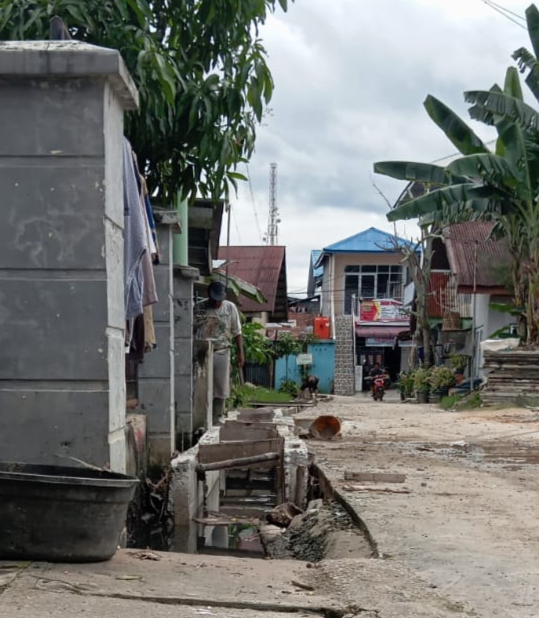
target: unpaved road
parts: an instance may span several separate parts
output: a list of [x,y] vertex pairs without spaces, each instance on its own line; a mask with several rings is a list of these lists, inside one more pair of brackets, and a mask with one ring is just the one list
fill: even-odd
[[[342,437],[331,442],[309,441],[309,449],[316,454],[316,461],[332,483],[362,518],[377,544],[383,562],[412,570],[424,583],[425,589],[433,588],[456,603],[455,611],[462,607],[480,617],[536,618],[539,613],[539,413],[525,409],[481,410],[455,413],[442,411],[433,405],[418,405],[393,402],[376,403],[363,397],[339,398],[301,413],[302,417],[333,413],[342,420]],[[344,469],[366,472],[405,473],[405,484],[376,483],[374,487],[410,493],[387,493],[356,490],[367,484],[344,480]],[[383,614],[383,600],[378,606]],[[353,580],[342,585],[353,586]]]
[[[0,618],[70,618],[77,614],[93,618],[161,618],[207,616],[222,618],[360,618],[538,618],[539,608],[539,414],[526,410],[479,411],[456,413],[439,411],[436,407],[395,403],[374,403],[365,398],[338,398],[300,413],[305,417],[326,413],[338,415],[343,424],[342,438],[329,442],[310,440],[309,446],[320,469],[366,524],[381,557],[369,558],[353,544],[345,544],[318,564],[299,562],[171,553],[158,555],[156,560],[140,560],[140,552],[120,550],[111,562],[85,565],[55,565],[44,563],[0,563]],[[361,472],[404,473],[406,482],[370,484],[344,480],[345,469]],[[372,491],[383,489],[398,493]]]

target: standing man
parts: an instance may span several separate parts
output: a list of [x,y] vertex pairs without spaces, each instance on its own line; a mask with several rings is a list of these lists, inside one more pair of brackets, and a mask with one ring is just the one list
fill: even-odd
[[230,396],[230,386],[231,350],[232,346],[236,345],[238,365],[241,372],[244,364],[244,356],[241,323],[238,310],[232,302],[226,300],[226,285],[220,281],[212,281],[208,288],[208,298],[204,303],[203,314],[197,322],[198,329],[197,334],[197,339],[209,339],[213,341],[213,396],[212,415],[213,425],[217,424],[224,411],[225,400]]

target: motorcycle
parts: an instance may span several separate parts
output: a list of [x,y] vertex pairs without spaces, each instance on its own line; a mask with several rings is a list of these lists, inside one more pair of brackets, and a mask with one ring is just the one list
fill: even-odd
[[371,379],[373,383],[372,388],[372,396],[375,401],[383,401],[383,397],[384,397],[387,386],[389,380],[388,375],[384,374],[380,374]]

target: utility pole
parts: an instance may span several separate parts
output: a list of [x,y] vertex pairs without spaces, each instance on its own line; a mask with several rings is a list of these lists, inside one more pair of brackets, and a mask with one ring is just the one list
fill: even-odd
[[278,244],[278,224],[282,221],[278,218],[279,214],[277,206],[276,194],[277,180],[277,163],[271,163],[270,166],[269,191],[269,213],[267,234],[264,240],[269,245],[273,246]]

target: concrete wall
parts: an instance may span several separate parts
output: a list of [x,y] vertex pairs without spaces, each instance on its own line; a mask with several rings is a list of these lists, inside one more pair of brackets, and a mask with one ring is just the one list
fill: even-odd
[[118,53],[78,42],[0,43],[0,190],[3,220],[0,229],[0,350],[0,455],[1,459],[59,464],[56,454],[70,455],[101,466],[109,461],[113,470],[125,470],[125,384],[123,280],[123,209],[122,164],[123,109],[136,107],[137,94]]
[[176,266],[174,270],[174,297],[173,301],[174,323],[175,387],[176,429],[178,438],[184,434],[191,434],[196,428],[193,422],[194,381],[194,358],[193,339],[194,335],[193,314],[193,284],[199,275],[198,269],[182,266]]
[[[319,393],[331,393],[333,388],[335,360],[335,342],[332,340],[324,340],[308,346],[308,353],[312,354],[313,358],[313,364],[306,370],[319,378]],[[302,379],[301,374],[301,368],[297,364],[297,360],[295,356],[288,356],[288,379],[300,384]],[[277,389],[281,386],[282,381],[286,379],[286,356],[275,361],[275,388]]]
[[337,395],[354,395],[355,391],[355,369],[354,344],[355,334],[353,324],[353,317],[350,315],[338,316],[335,321],[336,338],[335,353],[335,366],[334,393]]
[[156,224],[160,259],[160,263],[154,266],[154,273],[158,302],[152,307],[157,348],[145,355],[144,360],[138,367],[138,397],[140,410],[146,415],[149,446],[149,458],[151,463],[168,464],[171,455],[175,448],[174,394],[171,384],[171,378],[174,374],[174,356],[171,352],[171,330],[173,323],[170,318],[171,278],[171,267],[170,256],[172,245],[172,230],[170,225]]
[[[485,376],[483,369],[484,359],[482,351],[479,342],[487,339],[498,330],[516,321],[514,316],[491,309],[489,305],[493,302],[503,303],[509,300],[506,298],[498,298],[492,297],[488,294],[477,294],[475,297],[475,308],[477,335],[477,343],[475,353],[474,375]],[[470,335],[466,353],[471,354],[472,350],[472,342]],[[474,301],[472,296],[472,306]]]

